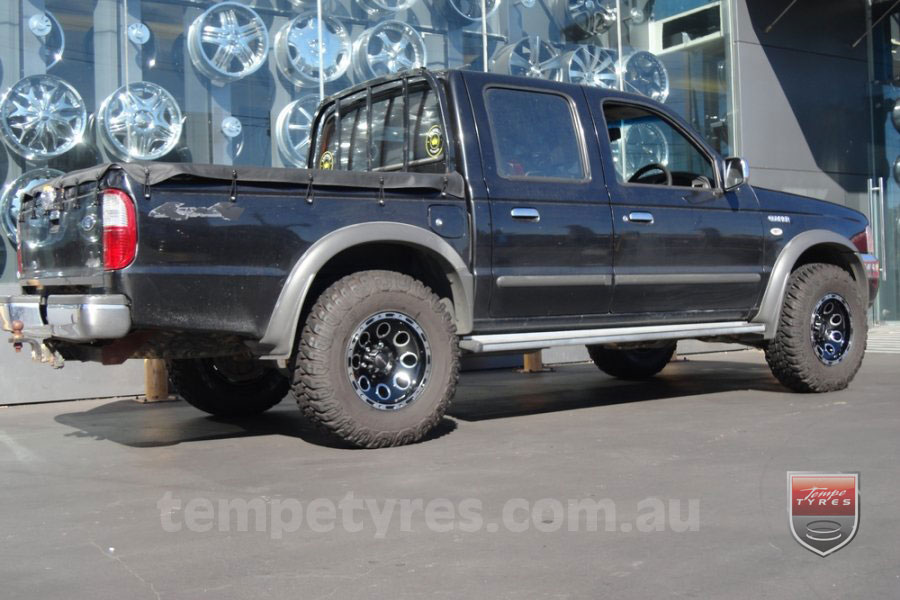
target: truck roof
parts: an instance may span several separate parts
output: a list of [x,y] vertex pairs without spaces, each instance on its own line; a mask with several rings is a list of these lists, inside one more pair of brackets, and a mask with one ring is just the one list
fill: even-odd
[[[551,83],[560,90],[571,89],[577,89],[590,86],[578,84],[479,71],[459,69],[451,69],[431,70],[423,67],[418,69],[404,71],[368,80],[345,89],[324,99],[322,105],[336,100],[352,96],[364,91],[368,88],[399,82],[405,79],[431,79],[433,84],[440,80],[447,80],[455,76],[460,76],[471,79],[489,79],[498,83],[503,83],[520,86],[527,82],[532,84],[536,82]],[[597,87],[590,88],[603,97],[620,98],[624,100],[638,101],[662,106],[658,102],[642,95],[613,89]]]

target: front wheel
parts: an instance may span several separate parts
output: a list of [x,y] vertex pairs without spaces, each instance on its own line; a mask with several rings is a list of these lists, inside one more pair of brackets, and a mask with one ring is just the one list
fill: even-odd
[[290,392],[290,380],[286,375],[273,366],[257,359],[220,358],[169,360],[168,365],[170,383],[175,391],[189,404],[205,412],[218,416],[235,417],[255,415],[265,411],[279,403]]
[[446,307],[422,282],[397,272],[372,270],[347,276],[333,284],[317,299],[303,328],[295,362],[293,388],[301,409],[307,418],[341,440],[357,447],[372,448],[402,445],[420,440],[441,420],[455,391],[459,371],[458,344],[453,323]]
[[676,349],[676,343],[672,342],[658,347],[628,349],[618,349],[605,347],[601,345],[587,347],[591,359],[599,369],[610,375],[621,379],[632,380],[638,380],[647,379],[659,373],[670,361]]
[[835,265],[815,263],[801,266],[790,277],[775,338],[767,346],[765,356],[773,374],[785,386],[799,392],[826,392],[846,388],[860,367],[864,356],[867,339],[866,305],[859,285],[848,272]]

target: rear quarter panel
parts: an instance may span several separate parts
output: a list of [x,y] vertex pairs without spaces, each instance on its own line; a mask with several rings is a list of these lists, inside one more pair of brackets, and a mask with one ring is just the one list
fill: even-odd
[[[432,201],[446,204],[458,201],[435,194],[384,192],[384,206],[379,205],[377,190],[316,190],[308,203],[305,187],[282,184],[237,186],[235,202],[229,200],[231,190],[228,183],[169,182],[153,187],[149,200],[138,195],[139,249],[135,263],[114,277],[114,288],[132,298],[134,327],[234,333],[256,339],[262,336],[287,277],[311,244],[327,234],[348,225],[378,221],[391,221],[428,228],[428,208]],[[468,236],[447,241],[464,256],[468,246]]]

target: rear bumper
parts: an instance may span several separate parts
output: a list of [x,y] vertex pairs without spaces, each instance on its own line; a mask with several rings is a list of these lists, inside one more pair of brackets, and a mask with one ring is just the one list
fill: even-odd
[[20,295],[16,296],[0,296],[0,325],[4,331],[14,333],[10,341],[43,341],[51,338],[69,341],[82,342],[125,337],[131,327],[131,313],[127,298],[123,295],[51,295],[44,298],[37,296]]

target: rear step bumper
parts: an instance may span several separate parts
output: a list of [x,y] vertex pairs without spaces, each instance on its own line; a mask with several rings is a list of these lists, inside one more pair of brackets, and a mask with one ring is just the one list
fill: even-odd
[[462,349],[476,353],[519,350],[528,350],[569,345],[584,345],[654,341],[672,339],[710,338],[720,336],[762,336],[766,325],[743,322],[722,322],[716,323],[626,327],[586,330],[477,335],[463,337],[459,344]]
[[0,296],[0,324],[3,330],[14,334],[9,341],[15,343],[41,343],[48,338],[80,342],[124,337],[131,329],[131,313],[127,298],[123,295],[48,295],[45,303],[40,296],[19,295],[15,296]]

